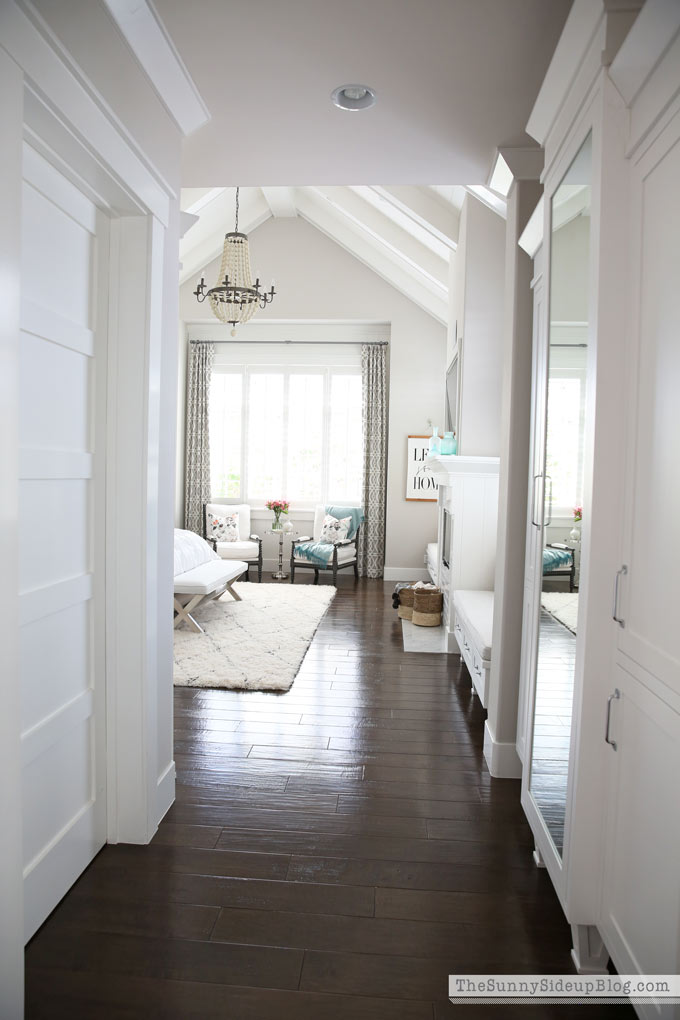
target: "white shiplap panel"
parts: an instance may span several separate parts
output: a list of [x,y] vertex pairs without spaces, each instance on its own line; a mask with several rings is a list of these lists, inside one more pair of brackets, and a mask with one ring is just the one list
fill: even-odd
[[26,447],[51,448],[86,452],[90,444],[90,424],[89,387],[90,359],[69,349],[52,344],[38,337],[22,334],[20,346],[20,416],[21,444]]
[[57,613],[69,607],[83,602],[92,598],[93,590],[93,578],[91,574],[76,575],[56,584],[51,584],[22,593],[19,600],[20,610],[20,626],[25,626],[52,613]]
[[19,530],[20,579],[20,593],[55,584],[60,581],[87,573],[89,569],[89,510],[90,498],[88,481],[79,479],[35,480],[21,480],[19,488],[19,516],[22,526]]
[[90,357],[93,355],[93,347],[94,335],[92,330],[71,320],[59,315],[53,310],[32,301],[24,294],[21,305],[21,315],[22,333],[31,334]]
[[90,479],[92,475],[92,454],[78,451],[37,448],[21,448],[19,456],[19,478],[24,480],[33,479]]
[[92,234],[30,185],[24,181],[21,272],[23,281],[34,281],[39,286],[40,302],[44,307],[83,327],[91,327],[91,279],[90,268],[94,257]]
[[[21,710],[22,732],[30,730],[43,719],[55,712],[62,703],[68,703],[90,687],[91,675],[89,629],[91,624],[90,599],[72,604],[26,623],[20,628],[21,677]],[[79,584],[78,598],[87,593],[89,585]]]

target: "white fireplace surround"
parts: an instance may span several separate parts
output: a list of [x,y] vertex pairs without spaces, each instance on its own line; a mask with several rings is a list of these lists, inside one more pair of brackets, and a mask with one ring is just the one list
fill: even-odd
[[[439,550],[437,582],[444,595],[443,619],[449,652],[458,653],[459,648],[455,633],[455,617],[452,594],[456,589],[493,591],[494,581],[498,501],[499,458],[483,456],[434,455],[427,458],[426,462],[438,482],[438,546]],[[444,535],[444,511],[449,514],[446,539]]]

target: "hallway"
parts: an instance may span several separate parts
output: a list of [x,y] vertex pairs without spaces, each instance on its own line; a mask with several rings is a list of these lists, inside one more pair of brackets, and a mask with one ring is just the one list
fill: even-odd
[[[338,593],[316,635],[293,687],[284,695],[176,689],[177,798],[150,847],[118,845],[104,849],[30,943],[27,952],[27,1017],[229,1018],[233,1020],[420,1020],[525,1016],[525,1007],[451,1007],[446,998],[448,972],[571,973],[569,930],[546,873],[534,867],[530,832],[519,803],[519,782],[490,780],[482,757],[483,713],[458,658],[402,652],[400,624],[390,602],[391,583],[341,578]],[[535,1006],[534,1018],[576,1016],[577,1007]],[[618,1020],[633,1014],[611,1007]]]

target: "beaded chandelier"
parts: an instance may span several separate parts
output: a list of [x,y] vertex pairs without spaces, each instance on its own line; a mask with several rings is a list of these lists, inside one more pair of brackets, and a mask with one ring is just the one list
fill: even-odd
[[239,190],[237,186],[236,193],[235,232],[226,233],[217,285],[207,291],[203,276],[194,293],[200,304],[207,298],[216,318],[222,322],[229,323],[234,327],[231,335],[236,336],[236,325],[251,320],[258,307],[264,309],[273,299],[275,293],[273,281],[269,291],[261,291],[259,277],[253,286],[247,235],[238,231],[239,204]]

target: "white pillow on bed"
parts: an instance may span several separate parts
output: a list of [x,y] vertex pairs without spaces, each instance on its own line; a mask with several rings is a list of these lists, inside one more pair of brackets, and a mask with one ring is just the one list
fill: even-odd
[[174,575],[182,574],[206,562],[221,558],[202,537],[191,531],[175,529],[174,534]]

